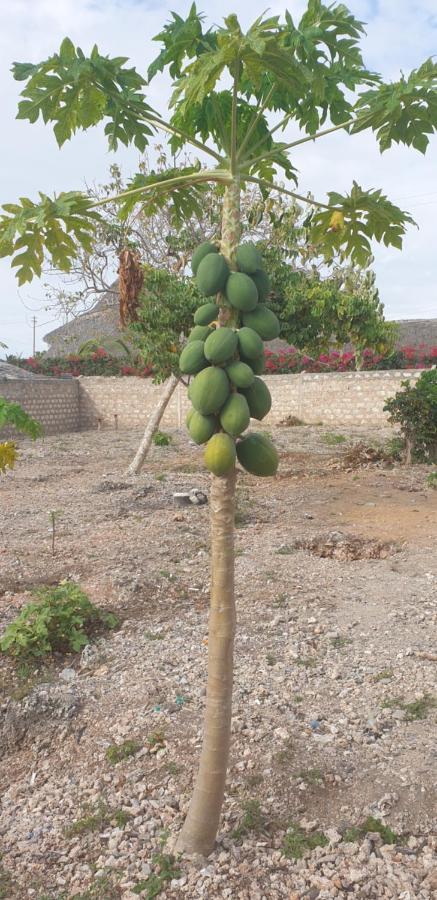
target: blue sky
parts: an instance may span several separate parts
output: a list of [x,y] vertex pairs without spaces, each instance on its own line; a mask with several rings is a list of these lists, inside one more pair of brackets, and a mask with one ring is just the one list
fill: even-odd
[[[172,8],[184,16],[191,3],[138,0],[32,0],[16,0],[6,8],[6,0],[0,0],[0,12],[4,3],[0,39],[0,104],[3,126],[0,150],[0,203],[13,201],[20,196],[36,197],[38,189],[47,192],[84,188],[85,183],[105,181],[110,163],[116,159],[127,175],[137,169],[138,157],[136,150],[123,150],[115,157],[108,153],[101,129],[77,136],[59,152],[51,129],[15,120],[19,88],[8,71],[13,60],[38,61],[55,52],[66,33],[87,52],[96,40],[102,53],[128,56],[143,74],[158,48],[150,39],[162,26]],[[375,246],[375,267],[379,290],[389,318],[437,317],[437,248],[436,244],[437,190],[437,136],[433,140],[426,156],[399,147],[381,156],[372,135],[362,134],[350,139],[340,132],[315,143],[297,149],[293,161],[300,171],[300,191],[310,190],[322,200],[328,190],[349,190],[354,177],[366,188],[381,187],[395,203],[410,211],[420,227],[410,229],[401,252]],[[348,7],[368,25],[363,47],[368,66],[382,72],[387,79],[395,79],[437,51],[437,0],[349,0]],[[0,260],[0,341],[7,343],[10,351],[28,355],[31,350],[31,317],[35,311],[38,321],[38,348],[43,349],[42,335],[57,325],[43,312],[44,286],[37,281],[19,290],[8,260]],[[233,0],[228,10],[237,12],[244,27],[265,10],[265,0]],[[167,95],[157,78],[147,92],[150,104],[164,112]],[[206,11],[211,22],[219,22],[228,8],[216,0],[197,5]],[[290,0],[287,5],[294,18],[299,17],[306,5],[302,0]],[[283,3],[270,2],[271,13],[283,14]]]

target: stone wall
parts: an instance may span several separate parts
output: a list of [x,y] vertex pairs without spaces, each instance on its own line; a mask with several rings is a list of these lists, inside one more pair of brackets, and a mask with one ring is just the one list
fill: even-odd
[[[267,425],[277,423],[289,415],[294,415],[309,424],[321,423],[329,425],[375,425],[386,422],[386,415],[383,411],[385,399],[400,390],[401,382],[407,378],[417,379],[421,371],[394,371],[329,373],[325,374],[302,373],[298,375],[281,375],[267,376],[265,380],[272,395],[272,410],[263,422]],[[120,428],[144,426],[150,414],[157,404],[163,386],[153,385],[150,380],[131,377],[107,377],[99,376],[79,378],[81,427],[85,429],[101,426],[115,427],[115,415]],[[173,427],[182,424],[190,405],[183,386],[179,386],[169,403],[161,427]]]
[[[77,379],[37,378],[0,381],[0,394],[8,400],[19,403],[27,413],[42,424],[45,435],[76,431],[80,430],[79,386]],[[0,434],[0,439],[15,436],[11,430],[1,429]]]
[[[97,427],[120,428],[143,427],[159,400],[162,386],[153,384],[149,378],[95,376],[73,379],[37,378],[0,381],[0,394],[12,401],[20,403],[25,410],[42,424],[46,434],[92,429]],[[375,425],[386,422],[383,407],[386,398],[396,393],[405,378],[418,379],[420,371],[398,371],[284,375],[267,376],[265,380],[272,395],[272,410],[262,423],[268,425],[276,424],[290,415],[296,416],[307,424],[346,425]],[[162,423],[163,428],[181,426],[190,407],[185,388],[181,384],[176,390],[167,408]],[[12,436],[3,429],[0,433],[0,440]]]

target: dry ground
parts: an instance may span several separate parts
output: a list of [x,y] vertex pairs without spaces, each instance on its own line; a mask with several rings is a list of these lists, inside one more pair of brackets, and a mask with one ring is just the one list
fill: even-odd
[[[236,647],[233,751],[223,824],[216,852],[206,861],[182,861],[180,872],[163,881],[162,897],[301,898],[360,897],[427,900],[437,895],[437,876],[433,868],[436,756],[435,608],[437,596],[437,492],[426,486],[427,466],[372,465],[344,470],[340,461],[350,444],[385,440],[390,432],[336,428],[346,443],[326,444],[326,427],[275,428],[282,461],[276,480],[239,476],[236,524],[238,633]],[[34,444],[24,443],[19,466],[0,483],[0,623],[5,626],[28,599],[34,585],[77,579],[95,603],[118,613],[121,626],[80,658],[60,656],[20,674],[5,656],[0,661],[0,782],[2,790],[0,897],[41,900],[135,898],[134,888],[151,898],[150,866],[164,831],[177,832],[188,802],[200,741],[205,669],[209,578],[207,507],[177,508],[173,492],[209,487],[199,451],[175,430],[171,447],[154,449],[141,477],[126,480],[122,473],[138,442],[139,432],[103,431],[53,437]],[[295,861],[282,855],[286,831],[300,824],[304,837],[322,831],[330,842]],[[399,837],[391,847],[379,836],[340,840],[346,829],[361,824],[370,814],[391,827]],[[106,757],[107,748],[127,740],[136,742],[136,752],[114,766]],[[49,514],[56,510],[56,543],[52,555]]]

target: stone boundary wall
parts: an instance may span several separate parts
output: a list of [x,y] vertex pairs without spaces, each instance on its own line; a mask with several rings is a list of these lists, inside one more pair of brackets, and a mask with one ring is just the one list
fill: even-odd
[[[45,434],[49,435],[80,430],[79,385],[77,379],[37,378],[31,379],[0,380],[0,395],[10,401],[19,403],[27,413],[42,424]],[[14,429],[0,429],[0,440],[18,436]]]
[[[276,424],[289,415],[296,416],[308,424],[345,425],[376,425],[385,423],[386,415],[383,411],[384,401],[399,390],[402,381],[408,378],[414,381],[421,375],[419,370],[394,370],[373,372],[310,373],[266,376],[265,380],[272,395],[272,410],[262,423],[267,425]],[[115,427],[116,419],[119,428],[143,427],[158,401],[163,386],[152,384],[151,380],[128,377],[82,376],[79,380],[80,400],[80,420],[82,430],[98,427]],[[190,406],[184,386],[178,386],[166,410],[162,423],[163,428],[181,425]]]

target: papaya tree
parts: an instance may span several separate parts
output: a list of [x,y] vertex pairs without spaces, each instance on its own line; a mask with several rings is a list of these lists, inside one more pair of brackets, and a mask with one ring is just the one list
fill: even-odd
[[[269,287],[255,247],[240,245],[240,197],[245,185],[256,184],[267,197],[272,190],[312,205],[311,238],[328,261],[336,252],[361,265],[370,256],[372,239],[399,248],[412,216],[392,204],[380,189],[364,189],[355,181],[349,193],[330,192],[323,201],[297,193],[298,148],[341,129],[352,136],[367,129],[374,132],[382,152],[397,142],[424,152],[437,125],[437,63],[430,60],[396,82],[385,84],[380,76],[365,67],[359,45],[364,26],[341,4],[327,7],[319,0],[311,0],[298,25],[290,15],[258,18],[245,34],[233,13],[220,26],[207,29],[194,4],[185,20],[175,12],[156,39],[162,48],[148,69],[148,81],[167,71],[173,82],[167,121],[147,104],[145,92],[147,83],[122,57],[110,58],[94,47],[88,57],[67,38],[57,53],[41,63],[16,63],[13,70],[16,79],[25,82],[18,114],[23,120],[51,122],[60,146],[78,131],[103,123],[111,150],[121,142],[143,150],[157,130],[168,135],[172,153],[191,146],[211,161],[207,169],[196,163],[159,173],[138,173],[117,197],[122,218],[138,204],[147,216],[169,198],[173,216],[186,216],[201,206],[207,185],[218,184],[223,191],[220,242],[201,249],[193,261],[198,287],[216,316],[193,340],[204,344],[204,361],[197,346],[199,368],[190,390],[199,429],[210,416],[216,421],[204,455],[212,473],[210,496],[212,573],[207,688],[203,745],[191,803],[178,842],[178,849],[208,854],[214,845],[224,795],[230,742],[234,631],[235,627],[233,534],[236,456],[250,472],[273,475],[277,462],[273,444],[260,436],[239,437],[248,417],[242,398],[252,414],[261,416],[268,405],[267,393],[257,386],[255,401],[230,388],[242,383],[241,361],[250,393],[254,376],[260,369],[260,317],[274,326],[274,315],[263,302]],[[68,269],[76,251],[76,242],[90,249],[102,206],[114,197],[98,202],[75,191],[5,205],[0,224],[0,254],[11,256],[20,284],[40,275],[46,254],[56,267]],[[236,396],[239,409],[224,417],[224,409]],[[283,133],[290,124],[299,135],[288,140]],[[289,182],[287,187],[278,182],[278,173]],[[180,368],[194,367],[185,357]]]

